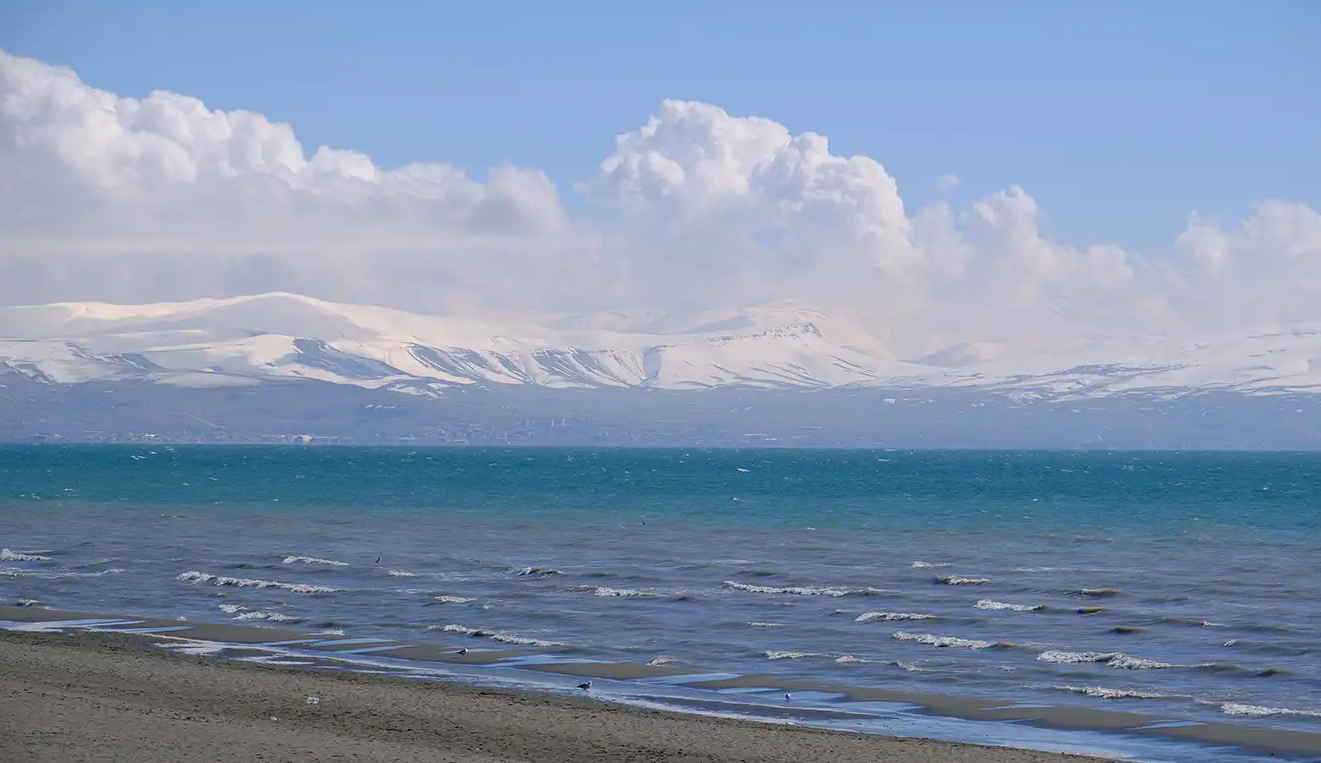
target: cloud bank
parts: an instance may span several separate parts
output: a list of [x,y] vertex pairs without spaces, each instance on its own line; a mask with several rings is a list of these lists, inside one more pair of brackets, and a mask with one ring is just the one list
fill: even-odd
[[[137,100],[91,88],[70,70],[0,52],[0,304],[85,300],[143,302],[281,290],[427,312],[496,311],[710,310],[791,301],[851,316],[904,356],[913,357],[964,343],[1003,343],[1025,350],[1117,333],[1212,330],[1321,319],[1321,215],[1303,204],[1270,200],[1231,230],[1194,216],[1168,256],[1148,259],[1106,244],[1075,248],[1042,237],[1037,203],[1023,188],[1011,187],[959,210],[943,204],[908,210],[895,181],[872,157],[835,155],[821,134],[795,134],[769,118],[732,116],[714,105],[666,100],[644,126],[618,136],[614,151],[573,189],[605,213],[578,220],[566,212],[559,187],[534,168],[497,167],[478,180],[446,164],[418,163],[387,170],[357,151],[302,146],[292,127],[251,112],[210,110],[196,98],[159,91]],[[958,179],[947,175],[937,185],[952,189]]]

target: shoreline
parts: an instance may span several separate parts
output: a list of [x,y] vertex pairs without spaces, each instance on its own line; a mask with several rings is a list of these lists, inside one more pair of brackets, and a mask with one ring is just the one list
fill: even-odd
[[[457,648],[249,625],[199,623],[66,612],[0,604],[0,665],[9,659],[14,644],[26,641],[39,649],[70,648],[93,664],[112,658],[90,639],[115,639],[113,654],[172,659],[178,652],[235,658],[207,660],[218,676],[240,676],[225,669],[246,670],[258,659],[270,670],[387,681],[401,692],[422,685],[448,687],[429,691],[494,692],[521,706],[532,696],[539,703],[584,703],[572,688],[584,678],[599,682],[591,707],[612,708],[610,712],[652,712],[643,708],[677,711],[695,734],[722,715],[747,717],[761,733],[776,735],[792,729],[839,733],[884,745],[934,735],[949,740],[929,743],[964,748],[970,742],[996,745],[995,750],[1014,749],[1030,756],[1004,761],[1057,761],[1067,759],[1053,749],[1094,756],[1154,757],[1162,746],[1181,745],[1184,760],[1201,760],[1193,751],[1237,747],[1236,761],[1257,754],[1283,758],[1321,756],[1321,734],[1238,724],[1190,722],[1176,718],[1066,706],[1020,705],[983,699],[842,687],[764,676],[711,673],[687,667],[577,661],[512,649]],[[527,691],[488,688],[501,677]],[[911,760],[956,761],[991,758],[919,757]],[[784,691],[799,695],[792,703],[776,702]],[[137,678],[127,673],[118,680],[131,684]],[[39,676],[28,681],[39,687]],[[395,676],[366,675],[368,671]]]
[[149,646],[149,636],[100,632],[30,633],[0,630],[0,664],[6,677],[0,684],[0,758],[37,763],[130,760],[148,763],[171,761],[295,761],[335,759],[451,763],[600,763],[607,761],[684,761],[688,763],[798,763],[809,760],[883,760],[912,763],[1061,763],[1088,758],[1052,753],[778,725],[625,707],[592,700],[390,677],[179,655]]

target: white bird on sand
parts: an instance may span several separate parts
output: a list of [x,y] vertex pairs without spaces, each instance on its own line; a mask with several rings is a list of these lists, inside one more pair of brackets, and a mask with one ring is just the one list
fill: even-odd
[[580,684],[578,684],[577,688],[586,691],[591,689],[592,685],[592,681],[588,681]]

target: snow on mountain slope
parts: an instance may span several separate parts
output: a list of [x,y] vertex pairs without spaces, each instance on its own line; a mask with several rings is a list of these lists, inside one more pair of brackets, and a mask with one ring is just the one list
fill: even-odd
[[1252,394],[1286,391],[1321,392],[1321,323],[1268,330],[1183,337],[1147,336],[1105,340],[1047,356],[1017,357],[1003,343],[960,344],[914,361],[899,361],[882,342],[848,319],[792,303],[683,316],[651,312],[575,315],[471,317],[425,316],[386,308],[340,304],[289,294],[273,293],[239,298],[145,305],[76,303],[0,308],[0,367],[56,384],[130,378],[175,385],[255,384],[274,379],[312,379],[431,395],[453,385],[616,386],[697,389],[725,386],[812,388],[865,385],[979,387],[1031,396],[1084,397],[1144,390],[1176,395],[1191,390],[1230,389]]
[[813,311],[746,311],[718,318],[706,317],[673,333],[648,332],[679,325],[671,319],[654,316],[636,322],[623,315],[578,319],[469,319],[419,315],[385,308],[339,304],[288,294],[274,293],[242,298],[134,306],[83,303],[0,309],[0,361],[15,369],[59,383],[139,376],[166,383],[183,374],[194,384],[198,372],[241,378],[303,377],[364,386],[387,386],[403,380],[429,380],[438,384],[535,384],[558,387],[637,386],[688,389],[725,385],[818,387],[873,382],[904,368],[878,342],[853,325]]

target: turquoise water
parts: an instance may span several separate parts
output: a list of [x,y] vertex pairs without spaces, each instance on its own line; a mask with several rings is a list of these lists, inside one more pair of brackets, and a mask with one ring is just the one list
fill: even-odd
[[159,446],[0,446],[0,597],[68,609],[257,623],[290,622],[369,635],[467,645],[494,633],[521,647],[603,660],[644,661],[662,657],[713,670],[782,675],[834,683],[1160,713],[1173,717],[1321,731],[1321,456],[1314,454],[827,451],[538,450]]

